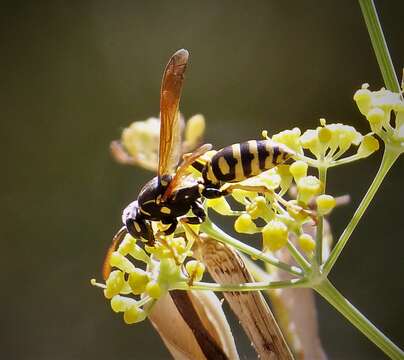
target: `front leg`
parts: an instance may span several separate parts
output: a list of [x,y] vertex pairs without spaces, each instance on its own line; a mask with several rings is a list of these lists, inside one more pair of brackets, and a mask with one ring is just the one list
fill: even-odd
[[172,219],[166,219],[162,220],[162,223],[170,226],[165,230],[163,231],[164,235],[168,236],[174,233],[176,229],[178,224],[178,220],[174,218]]
[[193,204],[192,203],[191,209],[193,213],[196,216],[190,217],[185,217],[180,220],[184,222],[185,222],[189,224],[193,224],[195,225],[200,224],[205,221],[206,217],[206,214],[204,209],[201,203],[197,201]]
[[317,224],[317,220],[315,214],[311,211],[304,208],[299,205],[295,204],[291,204],[274,191],[270,189],[263,185],[253,186],[255,185],[246,185],[238,183],[233,183],[229,184],[225,184],[220,190],[227,195],[233,191],[238,189],[253,192],[271,194],[276,200],[286,208],[292,209],[296,212],[300,212],[310,217]]

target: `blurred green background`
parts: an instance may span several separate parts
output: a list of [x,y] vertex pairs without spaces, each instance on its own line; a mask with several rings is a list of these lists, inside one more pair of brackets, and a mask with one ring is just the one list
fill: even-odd
[[[161,1],[72,1],[11,2],[2,4],[0,58],[2,175],[1,180],[1,237],[2,245],[0,351],[2,359],[167,359],[165,348],[148,322],[129,327],[110,310],[100,291],[90,286],[89,278],[100,277],[100,267],[107,244],[119,226],[122,208],[136,196],[142,184],[152,176],[148,171],[115,165],[109,153],[109,142],[118,137],[122,128],[131,122],[158,114],[160,80],[164,66],[172,52],[181,47],[189,49],[191,56],[182,102],[182,111],[187,116],[200,112],[206,116],[208,125],[206,139],[217,147],[259,136],[262,129],[268,129],[270,133],[297,126],[303,129],[317,126],[319,117],[326,117],[331,122],[347,122],[362,132],[368,132],[367,125],[352,101],[353,92],[365,81],[377,88],[383,85],[358,4],[354,1],[223,1],[219,2]],[[331,275],[337,287],[393,340],[403,345],[403,256],[402,217],[403,163],[401,159],[390,173]],[[318,300],[322,339],[331,359],[383,359],[383,354],[328,305]],[[335,235],[340,234],[377,170],[381,153],[363,161],[330,172],[329,190],[336,195],[351,193],[353,203],[336,211],[331,218]],[[381,18],[394,61],[399,71],[404,62],[403,1],[385,1],[378,4]],[[239,334],[241,352],[246,359],[254,356],[247,341]]]

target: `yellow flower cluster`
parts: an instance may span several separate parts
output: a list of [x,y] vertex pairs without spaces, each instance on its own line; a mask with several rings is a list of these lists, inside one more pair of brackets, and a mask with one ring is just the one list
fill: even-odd
[[[320,215],[329,214],[336,205],[335,199],[331,195],[322,194],[323,186],[318,178],[308,174],[308,164],[301,160],[297,160],[290,165],[280,165],[257,176],[240,182],[244,186],[258,186],[268,191],[258,192],[236,189],[231,194],[234,200],[244,207],[243,211],[234,212],[227,201],[223,198],[207,201],[207,206],[224,215],[237,215],[234,224],[235,230],[240,233],[251,234],[262,233],[263,247],[270,251],[276,251],[282,248],[288,243],[289,236],[292,232],[298,239],[298,244],[304,252],[311,253],[314,248],[314,241],[309,235],[303,234],[302,225],[313,220],[313,214]],[[282,197],[287,191],[295,189],[295,199],[287,200]],[[265,226],[258,226],[260,222],[264,222]],[[287,133],[290,140],[292,132]],[[292,131],[295,135],[298,131]]]
[[[354,99],[360,111],[367,119],[373,132],[379,135],[384,140],[401,141],[404,137],[404,102],[402,94],[392,92],[383,88],[378,91],[369,91],[369,84],[363,84],[361,89],[356,92],[354,96]],[[392,116],[394,112],[395,120],[393,125]]]
[[[156,171],[158,162],[158,152],[160,133],[160,119],[155,117],[151,117],[143,121],[136,121],[123,130],[120,141],[116,141],[111,144],[112,153],[118,162],[140,166],[149,170]],[[191,117],[186,123],[180,114],[179,119],[184,135],[184,140],[182,143],[182,153],[186,153],[192,151],[201,143],[205,129],[205,120],[203,115],[198,114]]]
[[[124,323],[131,324],[139,322],[146,318],[154,302],[165,294],[172,288],[180,284],[185,285],[202,279],[205,269],[204,265],[195,260],[185,261],[192,253],[184,238],[171,236],[161,236],[154,246],[145,246],[144,250],[132,236],[128,234],[110,258],[110,264],[114,269],[109,275],[104,285],[92,283],[104,288],[104,296],[110,300],[113,311],[119,313],[123,313]],[[143,263],[143,269],[137,266]]]

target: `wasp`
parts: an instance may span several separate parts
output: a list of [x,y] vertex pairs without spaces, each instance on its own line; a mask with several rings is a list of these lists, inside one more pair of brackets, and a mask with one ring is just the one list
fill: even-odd
[[[203,198],[217,198],[229,194],[232,189],[221,189],[224,184],[237,183],[282,163],[293,156],[293,152],[283,145],[274,142],[268,139],[262,140],[253,140],[228,146],[218,151],[210,158],[201,158],[213,147],[209,144],[204,144],[193,152],[184,155],[181,164],[181,128],[179,118],[179,105],[189,54],[187,50],[181,49],[174,53],[166,66],[163,75],[160,93],[160,128],[159,151],[157,175],[143,186],[136,200],[130,203],[124,210],[122,216],[123,226],[115,235],[104,262],[103,273],[105,279],[110,273],[109,257],[127,233],[136,238],[144,240],[151,246],[155,241],[151,221],[159,221],[166,226],[165,235],[171,234],[177,229],[179,219],[190,224],[200,224],[205,220],[206,214],[202,204]],[[200,180],[187,175],[190,165],[201,172]]]

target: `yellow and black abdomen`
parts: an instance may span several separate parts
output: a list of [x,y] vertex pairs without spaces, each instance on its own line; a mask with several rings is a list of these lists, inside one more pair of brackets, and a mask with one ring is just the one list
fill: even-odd
[[234,144],[226,147],[218,151],[211,159],[205,168],[203,174],[204,179],[206,183],[215,184],[219,184],[225,182],[238,182],[259,174],[276,166],[284,162],[292,156],[293,152],[284,145],[270,140],[251,140],[246,142]]

